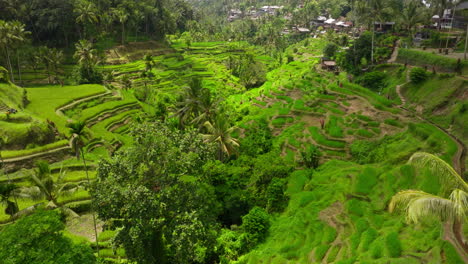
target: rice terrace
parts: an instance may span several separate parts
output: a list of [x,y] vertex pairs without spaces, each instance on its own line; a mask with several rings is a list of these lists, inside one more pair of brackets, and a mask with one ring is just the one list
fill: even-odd
[[166,264],[289,264],[304,263],[367,264],[468,263],[468,158],[468,1],[453,0],[5,0],[0,0],[0,264]]

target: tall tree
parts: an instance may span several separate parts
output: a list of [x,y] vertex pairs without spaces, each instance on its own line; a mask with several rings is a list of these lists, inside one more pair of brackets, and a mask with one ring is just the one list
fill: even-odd
[[[451,166],[441,159],[431,154],[425,153],[415,153],[410,159],[408,163],[413,165],[419,169],[428,169],[438,177],[441,183],[442,191],[440,196],[416,190],[407,190],[397,193],[392,199],[389,206],[390,213],[396,210],[404,210],[406,214],[408,221],[417,223],[428,217],[437,217],[442,222],[444,222],[445,231],[445,235],[450,237],[449,241],[463,258],[468,262],[468,245],[464,236],[463,225],[466,220],[466,215],[468,211],[468,185]],[[446,198],[449,193],[451,194]]]
[[237,148],[239,147],[239,143],[238,139],[234,138],[232,134],[239,128],[235,127],[231,127],[229,123],[227,118],[218,114],[214,122],[206,121],[204,125],[208,133],[202,136],[206,142],[212,143],[216,143],[218,146],[218,159],[223,161],[225,155],[228,157],[232,155],[237,153]]
[[203,165],[214,157],[214,145],[205,143],[197,131],[192,129],[183,131],[170,127],[163,123],[147,124],[136,127],[134,131],[135,144],[115,154],[112,158],[101,163],[98,170],[98,179],[92,192],[100,218],[109,222],[112,227],[120,230],[114,241],[124,246],[129,259],[141,263],[207,263],[214,249],[216,230],[216,215],[218,211],[218,203],[214,196],[212,187],[200,176]]
[[91,2],[86,0],[80,0],[78,1],[77,1],[75,6],[74,11],[77,15],[76,20],[77,23],[82,25],[83,33],[83,38],[87,40],[87,28],[92,26],[98,23],[98,18],[97,9],[94,3]]
[[120,7],[121,8],[116,8],[112,10],[112,12],[114,16],[118,21],[121,25],[121,44],[124,45],[125,43],[125,25],[129,17],[129,15],[128,11],[124,8]]
[[[76,121],[78,122],[66,124],[70,128],[71,138],[72,144],[76,154],[77,159],[79,159],[81,153],[83,163],[85,170],[86,175],[88,184],[88,186],[91,186],[91,182],[89,176],[88,168],[87,166],[83,148],[84,148],[84,141],[86,137],[86,132],[85,130],[86,126],[84,122]],[[96,246],[98,257],[99,255],[99,248],[97,228],[96,216],[94,212],[92,214],[93,219],[94,233],[95,231]]]
[[69,183],[65,181],[66,172],[61,170],[57,179],[54,179],[48,163],[44,161],[38,161],[36,164],[36,168],[29,178],[33,186],[27,187],[21,189],[20,196],[30,198],[35,200],[46,199],[49,203],[46,207],[53,208],[60,208],[69,215],[74,216],[78,215],[70,209],[64,206],[61,206],[58,201],[58,197],[70,195],[78,190],[81,187],[75,183]]
[[25,30],[25,25],[18,21],[7,22],[0,19],[0,48],[3,48],[7,59],[7,62],[11,76],[11,80],[14,82],[15,81],[13,73],[13,69],[11,61],[11,51],[13,48],[26,40],[26,36],[29,32]]

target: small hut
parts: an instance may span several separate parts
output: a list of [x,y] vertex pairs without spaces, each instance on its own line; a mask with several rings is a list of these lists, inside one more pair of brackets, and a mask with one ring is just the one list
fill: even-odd
[[321,61],[321,65],[322,69],[329,71],[336,71],[337,69],[337,65],[336,61],[330,59],[326,57],[322,57]]

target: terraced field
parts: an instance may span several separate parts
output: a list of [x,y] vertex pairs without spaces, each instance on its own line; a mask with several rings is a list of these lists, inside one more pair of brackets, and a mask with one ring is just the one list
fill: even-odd
[[[167,106],[168,113],[192,77],[203,77],[203,83],[216,98],[224,99],[241,130],[241,138],[255,121],[266,120],[273,136],[272,147],[293,167],[298,169],[287,180],[287,194],[290,200],[285,212],[273,216],[271,234],[266,241],[240,260],[248,263],[340,263],[358,255],[366,260],[382,257],[391,257],[390,244],[401,239],[404,253],[417,249],[419,255],[402,255],[394,258],[399,263],[413,263],[425,259],[435,251],[450,247],[436,240],[440,227],[426,232],[403,225],[402,217],[389,215],[386,209],[388,201],[397,190],[417,186],[425,190],[433,190],[437,186],[428,175],[418,179],[407,165],[401,165],[415,152],[421,149],[431,150],[449,163],[458,158],[459,148],[450,136],[411,112],[399,107],[403,101],[394,82],[386,88],[393,97],[384,97],[349,81],[346,75],[322,71],[317,65],[326,41],[318,40],[305,45],[303,41],[285,51],[295,59],[291,62],[279,64],[273,59],[265,55],[257,56],[269,70],[266,82],[259,87],[247,90],[224,64],[229,56],[242,54],[254,48],[244,43],[211,42],[186,44],[174,41],[172,47],[133,51],[121,49],[110,51],[110,63],[99,68],[112,74],[113,79],[106,88],[100,85],[62,86],[34,86],[34,78],[27,75],[30,87],[26,88],[31,103],[25,108],[24,113],[39,121],[50,124],[56,131],[55,141],[26,149],[6,149],[1,152],[6,170],[13,172],[0,178],[0,182],[12,182],[26,187],[35,161],[42,159],[50,161],[54,179],[61,171],[66,171],[65,182],[78,184],[81,188],[72,195],[59,197],[59,205],[65,205],[81,215],[70,222],[66,234],[75,240],[95,241],[90,212],[91,200],[86,188],[87,184],[86,170],[82,162],[74,157],[69,139],[70,133],[65,124],[75,121],[86,122],[85,157],[91,180],[96,178],[96,164],[99,159],[108,157],[117,150],[132,144],[132,138],[128,135],[134,122],[141,116],[153,117],[157,102]],[[112,249],[111,240],[118,231],[103,230],[104,223],[97,223],[101,232],[98,236],[100,255],[110,259],[125,259],[123,248]],[[320,171],[304,169],[301,155],[311,145],[316,145],[322,154]],[[141,58],[146,53],[153,53],[152,78],[141,76],[147,65]],[[18,198],[19,209],[23,210],[47,201]],[[422,236],[429,243],[413,245],[403,237]],[[361,145],[374,144],[367,151],[375,155],[361,160]],[[5,224],[11,222],[2,203],[0,207],[0,223]],[[128,77],[130,84],[124,84],[124,77]]]

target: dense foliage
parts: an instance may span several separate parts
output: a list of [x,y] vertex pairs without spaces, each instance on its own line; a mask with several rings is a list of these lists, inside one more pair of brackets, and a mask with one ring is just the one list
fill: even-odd
[[85,244],[74,244],[70,238],[65,237],[62,233],[65,227],[62,217],[57,211],[39,211],[32,215],[21,219],[17,222],[6,227],[0,232],[0,256],[4,264],[25,263],[37,264],[50,263],[74,263],[87,264],[96,263],[96,260],[90,247]]

